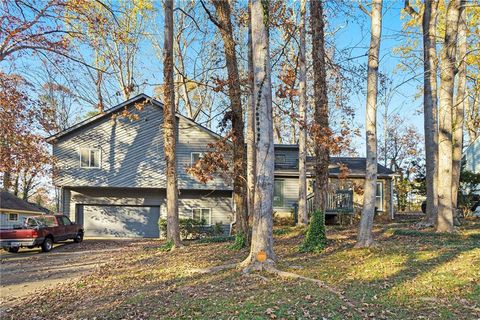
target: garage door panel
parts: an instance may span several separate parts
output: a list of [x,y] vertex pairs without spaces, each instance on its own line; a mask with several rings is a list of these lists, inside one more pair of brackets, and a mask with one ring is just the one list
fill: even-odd
[[86,236],[99,237],[159,237],[158,222],[160,210],[158,206],[125,206],[103,205],[83,205],[83,222]]

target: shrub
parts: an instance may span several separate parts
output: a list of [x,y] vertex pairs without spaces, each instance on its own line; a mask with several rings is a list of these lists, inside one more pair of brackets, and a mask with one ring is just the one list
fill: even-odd
[[163,252],[167,252],[171,251],[174,245],[173,241],[171,240],[168,241],[159,247],[158,250]]
[[[182,239],[196,239],[212,235],[214,233],[214,229],[211,227],[205,226],[206,222],[204,219],[198,220],[189,218],[187,219],[180,219],[179,222],[180,235]],[[163,235],[166,235],[167,227],[167,223],[166,219],[160,219],[159,222],[160,233]]]
[[212,227],[212,232],[214,236],[218,236],[223,235],[224,231],[223,232],[223,227],[222,223],[218,222]]
[[282,216],[276,212],[274,212],[273,215],[273,224],[277,226],[290,226],[295,225],[295,221],[293,215],[293,214],[290,216]]
[[301,252],[313,252],[317,253],[323,251],[326,245],[327,239],[326,240],[325,221],[325,216],[323,212],[319,210],[315,210],[310,219],[310,223],[308,227],[306,235],[303,243],[301,244],[300,249]]
[[235,237],[235,241],[230,247],[229,245],[229,249],[234,250],[240,250],[246,246],[246,238],[244,233],[237,233]]

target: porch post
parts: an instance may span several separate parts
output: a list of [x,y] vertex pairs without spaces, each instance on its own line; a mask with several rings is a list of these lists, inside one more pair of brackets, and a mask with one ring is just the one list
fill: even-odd
[[392,221],[394,218],[393,201],[393,179],[390,179],[389,183],[390,187],[389,208],[390,214]]

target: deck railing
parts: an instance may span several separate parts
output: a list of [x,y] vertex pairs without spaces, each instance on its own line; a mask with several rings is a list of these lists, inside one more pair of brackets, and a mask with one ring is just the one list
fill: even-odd
[[[337,190],[334,192],[329,192],[327,196],[327,205],[326,214],[350,213],[354,213],[353,202],[353,190]],[[314,211],[314,194],[312,193],[307,196],[307,210],[309,214]]]

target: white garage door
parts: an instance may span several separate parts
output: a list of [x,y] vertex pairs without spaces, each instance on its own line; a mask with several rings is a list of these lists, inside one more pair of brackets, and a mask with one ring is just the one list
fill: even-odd
[[158,222],[160,210],[158,206],[129,206],[107,205],[77,205],[77,221],[83,221],[86,236],[97,237],[142,237],[159,238]]

